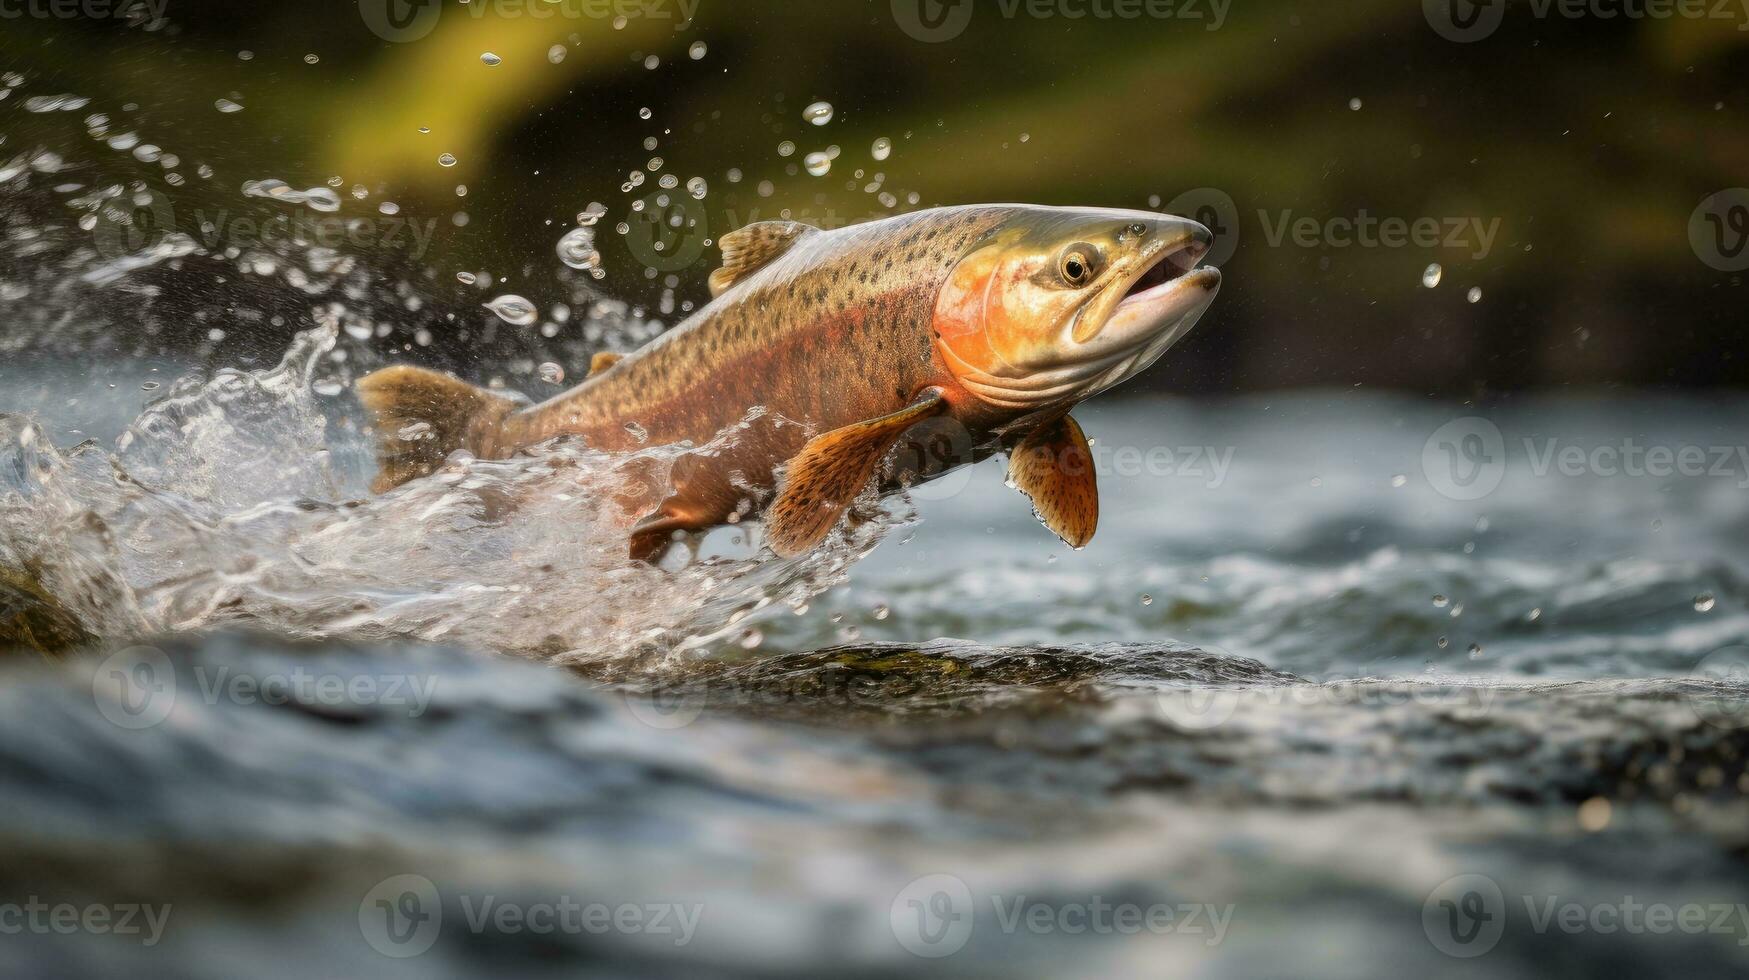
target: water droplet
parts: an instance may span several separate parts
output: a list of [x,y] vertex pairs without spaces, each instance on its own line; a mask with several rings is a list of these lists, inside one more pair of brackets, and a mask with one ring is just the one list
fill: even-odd
[[688,53],[690,58],[695,61],[703,59],[708,52],[708,45],[703,41],[695,41],[689,46]]
[[482,63],[489,67],[494,67],[502,64],[502,58],[493,52],[488,51],[481,54],[480,59]]
[[551,361],[539,364],[538,373],[540,380],[548,384],[557,385],[563,383],[565,376],[563,366]]
[[804,165],[809,174],[817,177],[824,176],[831,171],[832,159],[828,153],[822,152],[808,153],[804,160]]
[[1439,649],[1445,649],[1449,646],[1449,641],[1447,637],[1442,635],[1437,640],[1437,645]]
[[876,161],[884,161],[888,159],[892,150],[892,141],[886,137],[879,137],[873,143],[871,149],[871,156]]
[[305,55],[303,59],[306,64],[313,65],[320,63],[320,57],[314,53],[310,53]]
[[392,216],[398,214],[400,210],[399,205],[393,202],[385,201],[380,203],[378,209],[381,214]]
[[748,628],[742,632],[738,641],[739,645],[745,649],[754,649],[760,646],[764,638],[763,632],[756,628]]
[[435,434],[433,428],[429,422],[417,421],[404,426],[397,431],[396,438],[402,441],[420,441],[432,438]]
[[1143,606],[1147,606],[1151,605],[1153,601],[1153,597],[1149,594],[1144,593],[1140,597],[1140,602]]
[[1432,263],[1427,266],[1422,275],[1421,282],[1424,287],[1429,289],[1437,287],[1443,279],[1443,267],[1438,263]]
[[889,617],[891,610],[886,604],[880,604],[875,606],[871,613],[876,620],[885,620]]
[[777,150],[778,154],[782,157],[788,157],[794,154],[796,150],[796,144],[791,141],[786,140],[779,144]]
[[1394,474],[1390,480],[1390,485],[1394,488],[1400,488],[1406,485],[1407,481],[1406,475],[1402,474]]
[[158,390],[161,386],[160,382],[150,381],[141,383],[141,389],[144,391],[153,391]]
[[1358,111],[1363,107],[1363,103],[1361,99],[1357,97],[1349,99],[1348,106],[1351,111]]
[[1480,287],[1472,287],[1468,290],[1466,298],[1468,302],[1472,304],[1479,303],[1482,298],[1483,293]]
[[829,123],[834,115],[834,107],[827,101],[817,101],[806,106],[802,113],[802,117],[805,121],[817,126],[823,126]]
[[1483,655],[1483,648],[1478,644],[1472,643],[1468,650],[1468,655],[1470,659],[1475,660],[1482,659]]
[[687,190],[693,198],[702,200],[707,196],[708,190],[708,186],[703,178],[694,176],[687,181]]
[[594,243],[594,232],[592,227],[578,227],[568,232],[558,240],[557,253],[562,262],[572,268],[583,270],[594,267],[599,261],[600,257]]
[[646,442],[648,438],[648,433],[646,429],[635,421],[631,421],[624,424],[625,431],[629,433],[637,443],[642,444]]
[[229,99],[221,98],[215,101],[214,105],[217,110],[222,113],[234,113],[242,111],[244,106]]
[[1695,596],[1693,605],[1696,611],[1704,613],[1712,610],[1716,603],[1716,598],[1711,592],[1704,592]]
[[317,394],[326,397],[334,397],[340,395],[345,388],[339,380],[329,379],[315,382],[312,386],[312,390]]
[[576,220],[578,225],[582,227],[594,227],[606,213],[606,207],[598,202],[591,202],[584,210],[578,214]]
[[652,118],[653,114],[651,109],[647,107],[641,107],[638,111],[639,119],[648,120]]
[[520,296],[512,294],[504,294],[484,305],[505,322],[518,326],[532,325],[538,318],[538,311],[530,301]]
[[477,282],[477,278],[475,274],[471,272],[464,271],[457,273],[456,277],[459,282],[466,285],[472,285]]
[[551,64],[559,64],[563,62],[567,54],[567,50],[563,45],[555,44],[548,50],[548,59]]
[[1443,594],[1435,594],[1432,598],[1433,605],[1438,608],[1444,608],[1448,605],[1449,601],[1448,597]]
[[438,162],[442,167],[453,167],[457,164],[457,160],[455,156],[446,152],[439,155]]
[[1535,607],[1529,611],[1526,617],[1527,621],[1532,622],[1536,622],[1541,618],[1542,612],[1541,607]]

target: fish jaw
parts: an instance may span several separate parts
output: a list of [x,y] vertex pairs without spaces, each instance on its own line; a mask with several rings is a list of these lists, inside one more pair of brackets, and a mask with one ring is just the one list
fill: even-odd
[[[1221,272],[1200,264],[1213,239],[1207,228],[1186,218],[1132,211],[1039,208],[1022,215],[1020,225],[994,237],[989,245],[964,259],[944,286],[936,310],[936,345],[941,361],[965,392],[999,410],[1029,412],[1071,404],[1125,381],[1153,363],[1194,326],[1219,291]],[[1051,272],[1066,251],[1097,258],[1098,275],[1082,285],[1053,281]]]

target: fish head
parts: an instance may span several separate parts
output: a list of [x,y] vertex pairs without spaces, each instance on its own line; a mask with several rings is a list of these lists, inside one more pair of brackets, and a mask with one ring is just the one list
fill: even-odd
[[1202,224],[1180,217],[1136,210],[1020,207],[994,228],[958,262],[943,284],[934,312],[935,345],[941,359],[966,392],[992,407],[1026,413],[1079,401],[1119,383],[1144,370],[1190,330],[1214,299],[1222,279],[1218,269],[1198,265],[1208,251],[1213,236]]

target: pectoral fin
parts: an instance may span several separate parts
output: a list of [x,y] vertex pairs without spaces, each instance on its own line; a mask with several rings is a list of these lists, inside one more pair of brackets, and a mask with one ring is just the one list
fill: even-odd
[[942,413],[948,408],[938,389],[929,389],[907,408],[880,418],[836,429],[811,439],[789,465],[783,487],[764,519],[768,543],[780,556],[791,557],[805,553],[823,539],[870,480],[877,465],[904,432],[919,421]]
[[1065,542],[1075,548],[1084,547],[1094,536],[1098,520],[1098,488],[1091,449],[1079,425],[1066,414],[1060,419],[1037,428],[1011,450],[1009,467],[1010,479],[1030,499],[1038,517]]
[[591,360],[588,377],[592,377],[607,370],[623,358],[624,354],[604,351],[595,353]]

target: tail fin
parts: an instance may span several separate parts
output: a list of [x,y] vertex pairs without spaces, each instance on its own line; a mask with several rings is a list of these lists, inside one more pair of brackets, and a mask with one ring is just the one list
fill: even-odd
[[479,454],[482,440],[523,404],[518,400],[474,386],[446,374],[405,365],[396,365],[373,372],[355,384],[361,401],[372,415],[377,433],[380,470],[371,489],[378,494],[437,469],[451,453],[463,448]]

